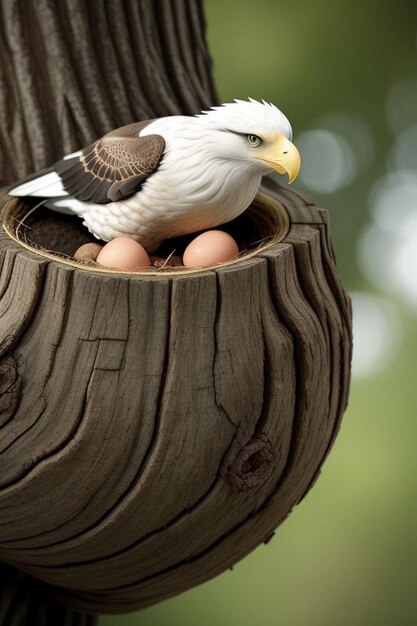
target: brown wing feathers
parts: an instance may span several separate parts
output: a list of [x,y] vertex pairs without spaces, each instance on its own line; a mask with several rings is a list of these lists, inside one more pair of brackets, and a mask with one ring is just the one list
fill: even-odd
[[69,194],[82,201],[89,201],[101,204],[117,201],[130,196],[139,191],[145,179],[156,170],[162,157],[165,147],[165,140],[159,135],[150,135],[143,137],[137,136],[140,131],[154,120],[132,124],[112,131],[94,143],[82,150],[81,155],[68,159],[64,159],[56,164],[55,169],[62,179],[64,188]]

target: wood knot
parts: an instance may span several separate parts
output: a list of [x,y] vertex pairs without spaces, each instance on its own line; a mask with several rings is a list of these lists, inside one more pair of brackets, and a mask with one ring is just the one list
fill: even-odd
[[5,424],[13,415],[17,406],[20,395],[20,380],[18,377],[17,361],[11,355],[0,361],[0,426]]
[[249,490],[264,483],[270,476],[274,468],[275,462],[275,457],[272,445],[265,435],[261,433],[254,436],[248,442],[238,453],[226,472],[225,478],[229,483],[235,493]]

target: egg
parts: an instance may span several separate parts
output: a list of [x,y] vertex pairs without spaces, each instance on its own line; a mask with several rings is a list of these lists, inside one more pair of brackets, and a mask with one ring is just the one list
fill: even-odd
[[199,267],[228,261],[239,253],[239,249],[234,239],[230,235],[223,231],[219,230],[209,230],[196,237],[186,248],[183,255],[183,264],[187,267]]
[[126,237],[117,237],[106,244],[99,253],[96,260],[97,263],[105,267],[126,270],[131,270],[135,268],[145,267],[151,264],[150,259],[144,247],[133,239]]
[[82,245],[78,248],[74,254],[74,258],[77,260],[96,261],[99,254],[103,247],[102,245],[95,243],[87,243]]

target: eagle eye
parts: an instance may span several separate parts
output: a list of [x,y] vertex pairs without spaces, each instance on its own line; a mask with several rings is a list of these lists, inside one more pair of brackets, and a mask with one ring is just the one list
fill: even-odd
[[257,147],[261,144],[263,140],[258,136],[254,134],[248,134],[246,137],[247,143],[252,147]]

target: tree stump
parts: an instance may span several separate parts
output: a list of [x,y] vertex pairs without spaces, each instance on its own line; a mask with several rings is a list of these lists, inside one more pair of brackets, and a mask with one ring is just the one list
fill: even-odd
[[[336,435],[348,396],[351,343],[350,305],[335,268],[327,215],[293,191],[270,183],[263,188],[288,213],[289,229],[283,241],[271,225],[269,242],[238,262],[199,272],[132,275],[102,272],[68,261],[76,243],[86,243],[90,238],[65,217],[50,214],[34,221],[24,241],[0,227],[0,562],[0,623],[5,626],[76,624],[83,626],[94,622],[82,613],[122,612],[144,607],[189,588],[225,570],[271,535],[312,485]],[[97,0],[85,3],[75,0],[0,0],[0,185],[5,185],[78,149],[112,129],[131,122],[171,114],[192,114],[219,102],[213,85],[201,0]]]
[[0,330],[1,334],[0,395],[1,440],[0,447],[0,560],[42,582],[56,600],[78,611],[90,613],[118,613],[142,608],[181,592],[224,571],[269,537],[312,485],[331,446],[347,402],[351,348],[350,305],[336,272],[326,214],[294,192],[271,184],[263,189],[283,207],[289,218],[289,230],[282,242],[270,244],[248,259],[207,270],[152,275],[103,272],[66,263],[11,237],[8,228],[0,233]]

